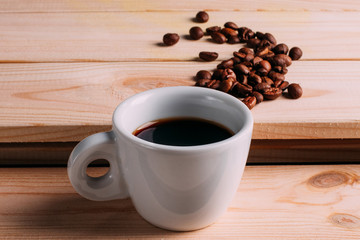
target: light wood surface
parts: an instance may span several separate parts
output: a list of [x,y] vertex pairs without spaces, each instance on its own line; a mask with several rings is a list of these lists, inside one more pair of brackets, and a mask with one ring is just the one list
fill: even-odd
[[[232,53],[240,48],[244,44],[216,44],[204,38],[197,41],[187,40],[183,37],[189,34],[189,29],[193,26],[198,25],[204,28],[215,25],[223,26],[224,22],[231,21],[237,22],[240,26],[247,26],[255,31],[268,32],[272,33],[279,42],[283,42],[291,46],[300,46],[304,51],[303,60],[325,59],[330,60],[336,59],[359,60],[360,45],[358,43],[360,20],[360,12],[295,12],[290,11],[270,12],[221,12],[212,12],[209,22],[202,24],[195,23],[191,20],[195,13],[187,12],[168,11],[166,12],[123,12],[27,13],[0,13],[0,31],[2,35],[0,47],[0,62],[69,62],[100,61],[190,61],[197,57],[199,52],[213,50],[219,53],[221,58],[227,58],[232,57]],[[177,45],[170,47],[165,47],[160,45],[163,35],[169,32],[176,32],[182,37]]]
[[[84,199],[75,193],[68,180],[65,168],[0,168],[0,239],[7,239],[190,239],[254,239],[258,240],[267,239],[318,239],[337,240],[341,239],[356,240],[360,238],[360,207],[359,203],[360,181],[360,165],[296,166],[247,166],[237,193],[226,214],[210,227],[197,231],[185,233],[171,232],[154,227],[146,222],[138,215],[129,199],[103,202],[95,202]],[[94,174],[104,171],[100,168],[95,168],[89,173]]]
[[[59,63],[25,64],[0,64],[0,71],[0,142],[51,142],[78,141],[95,132],[110,130],[112,112],[119,103],[128,97],[145,90],[157,87],[183,85],[194,85],[193,77],[199,69],[212,70],[216,63],[188,62],[148,62],[144,63]],[[304,90],[304,96],[296,101],[282,97],[274,101],[263,102],[252,110],[255,122],[253,139],[309,139],[344,138],[360,138],[360,97],[358,93],[360,70],[360,62],[334,61],[301,61],[293,63],[286,76],[289,82],[300,83]]]

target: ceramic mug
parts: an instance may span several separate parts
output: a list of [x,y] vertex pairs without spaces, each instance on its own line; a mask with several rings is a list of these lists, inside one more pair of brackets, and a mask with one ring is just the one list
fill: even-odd
[[[200,87],[181,86],[152,89],[135,95],[122,102],[115,110],[112,121],[113,125],[112,131],[99,133],[87,137],[76,146],[70,156],[68,163],[68,175],[73,186],[78,193],[88,199],[98,201],[121,199],[130,197],[138,213],[147,221],[158,227],[178,231],[188,231],[203,228],[215,222],[226,210],[237,190],[248,156],[253,126],[253,119],[250,111],[241,101],[229,95],[219,91]],[[222,124],[233,131],[234,135],[224,140],[209,144],[193,146],[174,146],[158,144],[146,141],[133,135],[133,131],[143,124],[151,121],[171,117],[195,117],[209,120]],[[110,169],[104,176],[97,178],[89,177],[86,173],[87,166],[96,159],[106,159],[110,164]]]

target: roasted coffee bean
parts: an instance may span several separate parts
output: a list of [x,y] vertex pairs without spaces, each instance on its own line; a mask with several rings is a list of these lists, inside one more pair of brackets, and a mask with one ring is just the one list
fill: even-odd
[[242,101],[250,110],[255,106],[257,101],[256,99],[257,98],[253,96],[249,96],[245,98]]
[[245,65],[241,63],[240,64],[236,64],[234,67],[234,71],[239,74],[241,74],[248,75],[250,72],[249,68]]
[[206,32],[209,36],[210,35],[214,32],[219,32],[221,29],[221,27],[217,26],[214,26],[206,28]]
[[236,26],[238,25],[233,22],[226,22],[224,25],[225,28],[230,28],[236,30],[240,27]]
[[229,38],[231,36],[237,36],[238,32],[237,34],[237,31],[231,28],[225,28],[221,29],[220,33],[222,33],[225,37]]
[[258,39],[263,40],[264,38],[264,36],[265,34],[261,32],[256,32],[256,34],[255,34]]
[[269,60],[273,58],[275,55],[275,53],[273,51],[269,50],[267,54],[264,56],[262,57],[266,60]]
[[256,38],[251,38],[253,39],[249,39],[247,42],[247,46],[250,48],[254,48],[258,47],[258,46],[261,42],[261,40]]
[[244,61],[248,61],[249,62],[253,60],[255,56],[254,53],[248,53],[244,59]]
[[248,79],[248,84],[252,86],[256,86],[258,84],[262,82],[262,78],[258,75],[254,73],[250,73]]
[[171,46],[175,44],[179,41],[180,38],[178,34],[174,33],[168,33],[163,36],[163,43],[168,46]]
[[233,60],[234,64],[237,64],[242,62],[242,60],[240,58],[236,57],[234,57],[230,58]]
[[292,60],[297,60],[301,58],[303,53],[302,54],[302,50],[298,47],[294,47],[290,49],[289,55]]
[[288,93],[291,98],[296,99],[301,97],[303,93],[301,86],[298,84],[293,83],[289,85],[287,91],[288,89]]
[[275,46],[277,42],[275,38],[272,34],[268,33],[265,33],[264,36],[264,38],[271,42],[274,46]]
[[221,79],[223,80],[230,79],[228,78],[236,79],[237,77],[235,73],[232,69],[228,68],[226,68],[222,73]]
[[242,63],[242,64],[248,67],[251,72],[253,66],[252,62],[248,61],[244,61],[240,63]]
[[256,99],[256,103],[258,104],[262,102],[264,99],[263,95],[260,93],[256,91],[253,91],[252,94]]
[[284,90],[288,88],[289,84],[289,82],[288,81],[284,81],[277,87],[279,88],[284,91]]
[[198,81],[197,79],[195,86],[206,87],[207,87],[207,85],[213,80],[207,79],[199,79]]
[[244,59],[245,58],[247,54],[242,52],[233,52],[234,57],[238,57],[240,59]]
[[273,65],[278,66],[285,67],[283,66],[287,67],[291,65],[292,61],[290,57],[284,54],[279,54],[275,55],[272,59],[272,61]]
[[218,32],[214,32],[211,34],[211,38],[212,38],[214,42],[221,44],[226,42],[226,38],[222,33]]
[[225,60],[221,62],[221,63],[217,65],[217,68],[220,69],[233,68],[234,63],[232,59],[227,59],[229,60]]
[[221,81],[219,88],[218,88],[219,90],[227,93],[228,92],[232,89],[233,85],[236,81],[236,80],[232,78],[228,78],[228,79]]
[[289,70],[285,67],[277,66],[273,66],[275,67],[272,67],[273,72],[274,71],[285,75],[288,71]]
[[255,91],[262,93],[266,91],[266,90],[271,88],[271,85],[265,82],[264,82],[257,84],[254,88]]
[[195,26],[196,27],[192,27],[189,31],[190,37],[194,40],[196,40],[201,39],[204,35],[204,34],[203,30],[199,27]]
[[268,77],[264,76],[262,78],[261,76],[262,82],[266,82],[267,83],[271,86],[274,85],[274,82],[272,81],[273,80]]
[[254,53],[254,51],[250,48],[244,47],[240,49],[239,48],[239,53],[246,53],[244,54]]
[[199,11],[196,15],[196,17],[195,17],[197,22],[202,23],[204,23],[208,21],[209,19],[209,14],[208,16],[207,12],[203,11]]
[[286,45],[287,44],[281,43],[277,45],[276,45],[273,50],[274,53],[277,54],[287,54],[289,50],[288,46]]
[[241,43],[240,42],[240,40],[238,36],[232,36],[228,37],[228,38],[227,42],[231,44]]
[[225,70],[223,69],[217,69],[213,72],[211,80],[212,79],[214,79],[221,80],[222,74],[222,72]]
[[284,81],[285,80],[285,76],[283,74],[275,72],[276,71],[271,71],[268,73],[268,77],[270,77],[274,82],[280,80],[280,81]]
[[218,57],[218,53],[214,52],[210,52],[202,51],[204,52],[200,52],[199,55],[200,58],[205,61],[213,61],[217,59]]
[[262,61],[264,60],[260,57],[258,56],[257,56],[253,58],[255,59],[252,60],[254,66],[256,66]]
[[249,85],[244,83],[235,83],[233,87],[231,93],[233,96],[238,97],[245,97],[252,93],[253,88]]
[[270,49],[266,46],[262,46],[264,47],[258,47],[256,50],[256,51],[255,55],[260,57],[264,57],[268,54],[269,50]]
[[271,50],[275,45],[273,45],[269,40],[265,39],[264,39],[262,41],[261,39],[260,45],[259,43],[258,47],[267,47]]
[[282,90],[278,88],[274,87],[272,87],[263,92],[263,95],[265,99],[269,100],[273,100],[277,98],[282,95]]
[[238,73],[237,78],[238,82],[245,84],[249,83],[248,82],[248,78],[247,75],[239,74]]
[[211,73],[209,71],[203,70],[201,70],[197,72],[196,76],[196,80],[205,79],[211,79]]
[[210,88],[215,89],[219,89],[221,84],[221,81],[220,80],[217,80],[213,81],[211,86],[210,87]]
[[246,27],[240,27],[238,30],[238,35],[241,41],[242,42],[246,42],[250,39],[254,38],[255,37],[255,33],[250,29]]
[[258,66],[256,67],[258,67],[258,71],[261,72],[266,73],[263,75],[267,75],[268,73],[271,69],[271,64],[266,60],[261,60],[263,61],[259,62]]

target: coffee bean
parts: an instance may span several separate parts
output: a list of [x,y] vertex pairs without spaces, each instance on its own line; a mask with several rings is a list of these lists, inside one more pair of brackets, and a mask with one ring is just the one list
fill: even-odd
[[202,51],[204,52],[200,52],[199,55],[200,58],[205,61],[213,61],[217,59],[218,57],[218,53],[214,52],[210,52]]
[[271,87],[271,85],[265,82],[264,82],[257,84],[254,88],[255,91],[262,93],[268,89],[272,88]]
[[237,74],[237,78],[238,82],[245,84],[249,83],[248,82],[248,78],[247,75],[239,74]]
[[297,47],[293,47],[293,49],[292,47],[289,53],[290,58],[293,60],[297,60],[301,58],[303,53],[302,54],[302,50],[301,49]]
[[258,68],[263,69],[265,70],[266,74],[267,76],[267,74],[271,69],[271,64],[266,60],[262,60],[260,63],[259,61]]
[[217,26],[214,26],[206,28],[206,32],[209,36],[210,35],[214,32],[219,32],[221,29],[221,27]]
[[233,68],[234,63],[232,59],[227,59],[229,60],[225,60],[221,62],[221,63],[217,65],[217,68],[220,69]]
[[281,43],[277,45],[276,45],[273,50],[274,53],[277,54],[287,54],[289,50],[288,46],[286,45],[287,44]]
[[256,32],[256,34],[255,34],[258,39],[263,40],[264,38],[264,36],[265,34],[261,32]]
[[275,55],[272,59],[272,61],[273,65],[278,66],[284,67],[284,66],[286,67],[291,65],[292,61],[290,57],[284,54],[279,54]]
[[288,81],[284,81],[277,87],[279,88],[284,91],[284,90],[288,88],[289,84],[289,82]]
[[232,69],[228,68],[226,68],[222,73],[221,79],[223,80],[230,79],[228,78],[236,79],[236,75],[234,71]]
[[252,53],[248,53],[244,59],[244,61],[251,62],[254,58],[255,57],[254,53],[250,52]]
[[236,30],[239,28],[234,22],[226,22],[224,25],[225,28],[230,28]]
[[265,33],[264,35],[264,39],[268,39],[266,40],[271,41],[269,42],[275,46],[277,42],[274,36],[270,33]]
[[251,38],[253,39],[249,39],[247,42],[247,46],[250,48],[254,48],[258,47],[258,46],[261,42],[261,40],[256,38]]
[[244,48],[239,49],[239,52],[242,53],[249,54],[250,53],[254,53],[254,51],[250,48],[242,47]]
[[221,81],[220,80],[217,80],[213,81],[213,83],[210,87],[210,88],[215,89],[219,89],[221,84]]
[[260,93],[256,91],[253,91],[252,94],[256,99],[256,103],[258,104],[262,102],[264,99],[263,95]]
[[242,101],[250,110],[255,106],[257,101],[256,99],[257,98],[253,96],[249,96],[245,98]]
[[196,17],[195,17],[197,22],[202,23],[204,23],[208,21],[209,19],[209,14],[208,16],[207,12],[203,11],[199,11],[196,15]]
[[218,69],[214,70],[214,71],[212,75],[212,78],[210,79],[214,79],[221,80],[222,74],[222,72],[225,70],[223,69]]
[[220,83],[220,85],[218,89],[221,91],[226,92],[226,93],[230,91],[233,86],[233,85],[236,81],[236,80],[232,78],[229,78],[225,80]]
[[240,64],[236,64],[234,67],[234,71],[237,73],[241,74],[248,75],[250,72],[249,68],[245,65],[241,63]]
[[268,73],[268,77],[270,77],[274,82],[280,80],[280,81],[284,81],[285,80],[285,76],[283,74],[275,72],[276,71],[271,71]]
[[202,38],[204,36],[204,32],[203,31],[200,27],[196,26],[194,27],[192,27],[189,31],[190,36],[193,40],[197,40]]
[[262,82],[262,80],[260,76],[254,73],[250,73],[248,79],[248,83],[252,86],[254,86]]
[[278,88],[274,87],[272,87],[268,89],[263,92],[263,95],[265,99],[269,100],[273,100],[277,98],[282,95],[282,90]]
[[241,43],[240,42],[240,40],[238,36],[230,36],[229,38],[228,36],[228,41],[227,42],[231,44]]
[[298,84],[293,83],[289,85],[287,91],[288,89],[289,96],[294,99],[300,98],[302,96],[303,92],[301,86]]
[[231,93],[233,96],[243,98],[241,97],[245,97],[252,93],[253,88],[249,85],[244,83],[236,83],[233,87]]
[[196,80],[205,79],[211,79],[211,73],[209,71],[203,70],[201,70],[197,72],[196,76]]
[[269,50],[270,49],[266,46],[261,46],[263,47],[258,47],[256,50],[256,51],[255,55],[260,57],[264,57],[268,54]]
[[241,41],[242,42],[246,42],[250,39],[254,38],[255,37],[255,33],[250,29],[246,27],[242,27],[238,29],[238,35]]
[[242,60],[246,57],[247,54],[242,52],[233,52],[234,57],[238,57],[241,61]]
[[231,36],[236,36],[238,35],[237,31],[231,28],[224,28],[222,29],[221,29],[220,33],[222,33],[225,37],[229,38]]
[[264,60],[260,57],[257,56],[253,58],[255,59],[252,60],[254,66],[256,66],[262,61]]
[[272,81],[273,80],[268,77],[264,76],[262,78],[261,76],[262,82],[266,82],[267,83],[271,86],[274,85],[274,82]]
[[196,82],[195,86],[206,87],[207,87],[207,85],[213,80],[207,79],[198,79]]
[[211,34],[211,38],[212,38],[214,42],[221,44],[226,42],[226,38],[222,33],[218,32],[214,32]]
[[234,58],[230,58],[233,60],[234,64],[240,63],[243,61],[241,59],[237,57],[232,57]]
[[178,34],[174,33],[168,33],[163,36],[163,43],[168,46],[171,46],[175,44],[179,41],[180,38]]

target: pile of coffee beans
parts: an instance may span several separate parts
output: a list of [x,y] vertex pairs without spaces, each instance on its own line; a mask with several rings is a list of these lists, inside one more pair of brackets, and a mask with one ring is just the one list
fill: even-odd
[[[207,35],[211,37],[212,41],[219,44],[227,43],[231,44],[242,43],[247,46],[233,52],[233,57],[229,59],[222,61],[212,73],[205,70],[201,70],[195,75],[196,82],[195,86],[205,87],[219,90],[230,94],[238,98],[246,104],[250,110],[264,100],[272,100],[276,99],[282,95],[295,99],[300,98],[303,92],[299,84],[291,84],[285,80],[285,76],[292,61],[300,59],[302,55],[301,49],[295,46],[289,50],[287,45],[283,43],[278,44],[276,38],[270,33],[255,32],[247,27],[239,27],[233,22],[225,22],[224,27],[214,26],[206,28],[205,32],[198,26],[192,27],[189,32],[191,39],[197,40]],[[218,57],[218,53],[210,51],[199,52],[199,58],[205,61],[215,61]],[[208,21],[209,15],[205,12],[201,11],[196,16],[196,21],[200,23]],[[180,39],[173,37],[168,37],[167,42],[175,43]],[[164,37],[164,43],[167,45],[174,45],[165,43],[165,37],[167,33]]]

